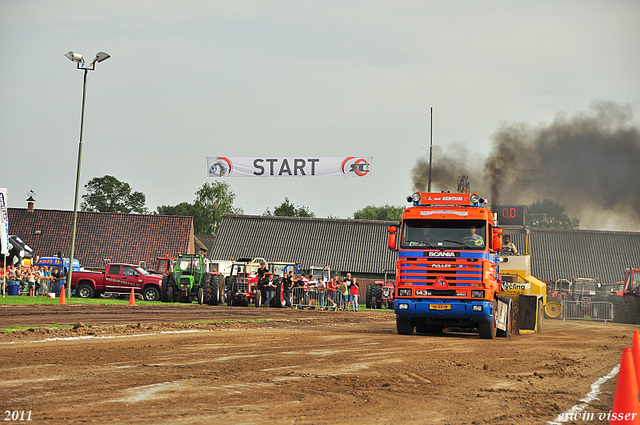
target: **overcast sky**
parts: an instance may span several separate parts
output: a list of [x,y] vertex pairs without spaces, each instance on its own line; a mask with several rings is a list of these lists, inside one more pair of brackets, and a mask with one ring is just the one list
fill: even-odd
[[583,111],[598,99],[629,106],[637,118],[640,108],[640,2],[636,1],[274,1],[265,1],[0,0],[0,150],[3,161],[0,186],[9,188],[9,207],[25,207],[29,191],[36,191],[36,208],[72,210],[80,125],[83,72],[62,55],[70,50],[83,53],[89,62],[101,50],[112,56],[89,73],[85,115],[81,186],[94,177],[111,175],[145,194],[148,208],[194,201],[194,193],[203,183],[216,181],[206,177],[206,157],[314,157],[373,156],[372,178],[226,178],[237,198],[234,204],[248,214],[260,214],[289,198],[295,205],[306,206],[319,217],[347,218],[366,205],[406,205],[405,197],[412,193],[411,167],[429,152],[430,111],[433,106],[433,145],[445,150],[462,143],[482,161],[491,148],[491,138],[501,124],[521,122],[533,125],[550,123],[559,112]]

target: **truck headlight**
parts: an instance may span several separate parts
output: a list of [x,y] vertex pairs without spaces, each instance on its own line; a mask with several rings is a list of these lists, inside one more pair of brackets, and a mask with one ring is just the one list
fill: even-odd
[[472,310],[475,312],[479,312],[483,310],[483,306],[481,305],[473,305]]
[[409,306],[408,304],[402,303],[400,304],[398,304],[398,309],[401,310],[408,310]]
[[410,296],[412,295],[412,291],[411,288],[404,288],[398,290],[398,295],[401,296]]
[[484,298],[485,296],[485,291],[483,290],[472,290],[471,293],[471,297],[474,298]]

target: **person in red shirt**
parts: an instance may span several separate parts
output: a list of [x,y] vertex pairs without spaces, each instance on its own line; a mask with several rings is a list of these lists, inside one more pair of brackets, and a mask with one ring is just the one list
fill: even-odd
[[358,294],[359,286],[357,282],[357,278],[353,277],[352,282],[349,288],[349,290],[351,297],[351,310],[354,311],[358,311]]
[[333,310],[335,310],[337,306],[336,301],[336,295],[338,284],[338,275],[335,275],[335,277],[327,282],[327,296],[328,300],[331,305],[330,308]]

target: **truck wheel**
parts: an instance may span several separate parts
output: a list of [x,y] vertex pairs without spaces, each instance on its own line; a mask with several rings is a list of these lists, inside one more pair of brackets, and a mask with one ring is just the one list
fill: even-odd
[[544,312],[545,318],[556,318],[560,317],[562,310],[561,304],[557,297],[550,297],[547,302],[547,303],[544,307]]
[[174,288],[171,284],[167,289],[167,302],[172,303],[174,302],[174,295],[173,297],[174,292]]
[[95,294],[94,288],[90,285],[85,283],[86,284],[81,284],[77,287],[76,291],[76,295],[81,298],[93,298]]
[[613,304],[614,308],[614,314],[613,323],[625,323],[627,314],[627,309],[626,302],[622,296],[616,295],[609,296],[609,301]]
[[154,286],[147,286],[143,291],[143,299],[146,301],[158,301],[160,298],[160,291]]
[[203,305],[204,303],[204,290],[201,286],[197,291],[197,300],[199,305]]
[[376,283],[372,284],[371,290],[372,294],[370,302],[371,302],[372,306],[371,308],[380,309],[382,308],[382,286]]
[[497,304],[494,300],[493,316],[491,321],[487,323],[481,323],[479,327],[479,334],[482,339],[494,339],[497,332],[496,322]]
[[410,335],[413,334],[414,330],[414,325],[411,319],[400,319],[400,318],[396,316],[396,325],[398,334],[406,335]]
[[496,331],[496,337],[510,337],[512,333],[512,302],[511,298],[503,298],[499,300],[507,305],[507,330],[505,331],[498,329]]
[[638,298],[633,295],[629,295],[622,298],[625,300],[626,306],[626,323],[631,324],[638,324],[640,312],[640,306],[638,303]]

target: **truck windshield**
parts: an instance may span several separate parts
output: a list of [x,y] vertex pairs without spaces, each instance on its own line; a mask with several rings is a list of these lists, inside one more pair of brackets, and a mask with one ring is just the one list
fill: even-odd
[[479,220],[430,220],[408,219],[403,221],[402,233],[400,248],[422,248],[476,250],[485,248],[486,244],[486,222]]

